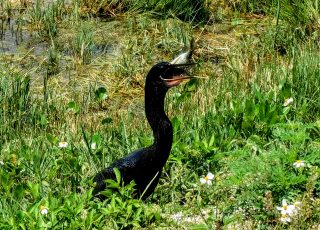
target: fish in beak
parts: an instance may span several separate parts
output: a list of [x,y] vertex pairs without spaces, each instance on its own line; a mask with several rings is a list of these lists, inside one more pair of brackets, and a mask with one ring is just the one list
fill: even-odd
[[179,55],[170,62],[170,64],[174,64],[172,65],[179,64],[186,64],[191,62],[192,56],[195,46],[195,42],[193,38],[192,38],[190,42],[190,46],[187,51],[184,52]]
[[190,42],[190,49],[187,51],[182,53],[171,61],[170,64],[171,68],[170,68],[165,72],[163,77],[162,78],[168,88],[178,85],[185,80],[192,78],[193,77],[189,76],[184,68],[185,68],[193,65],[197,63],[190,63],[190,62],[194,47],[194,41],[193,38]]

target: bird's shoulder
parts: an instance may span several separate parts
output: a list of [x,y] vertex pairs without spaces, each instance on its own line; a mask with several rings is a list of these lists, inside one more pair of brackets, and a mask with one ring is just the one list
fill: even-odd
[[119,167],[124,167],[129,168],[138,166],[142,161],[144,161],[149,154],[150,150],[150,148],[142,148],[137,150],[122,158],[113,164],[113,166]]
[[148,148],[143,148],[139,149],[120,159],[113,163],[108,167],[106,168],[100,173],[104,179],[107,178],[115,178],[114,168],[116,168],[120,171],[122,176],[130,178],[136,174],[136,173],[149,167],[150,167],[150,162],[148,159],[150,156],[150,152],[152,152],[152,147],[146,147]]

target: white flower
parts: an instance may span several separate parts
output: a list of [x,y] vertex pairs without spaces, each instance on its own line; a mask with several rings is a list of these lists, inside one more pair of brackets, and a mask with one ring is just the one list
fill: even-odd
[[181,221],[183,216],[182,212],[178,212],[178,213],[173,214],[171,217],[172,220],[178,222],[180,222]]
[[289,214],[281,214],[280,221],[284,223],[288,223],[291,222],[291,218],[287,215]]
[[181,213],[183,212],[180,212],[176,213],[172,215],[171,214],[171,219],[176,222],[179,223],[183,222],[188,223],[199,223],[203,221],[205,217],[206,218],[208,218],[201,215],[185,216]]
[[97,148],[97,144],[94,142],[92,142],[91,145],[91,149],[95,150]]
[[293,216],[297,214],[297,211],[295,206],[293,205],[288,205],[285,199],[283,199],[282,202],[282,207],[277,207],[277,210],[281,211],[281,215],[286,215]]
[[196,216],[192,216],[184,218],[184,220],[182,221],[189,223],[195,223],[199,224],[202,220],[203,222],[203,217],[198,215],[194,215]]
[[283,106],[286,107],[293,103],[294,99],[293,101],[293,98],[289,98],[285,99]]
[[68,147],[68,143],[64,141],[59,142],[59,146],[58,144],[59,148],[67,148]]
[[2,161],[0,161],[0,166],[3,166],[4,164],[4,162]]
[[48,210],[45,206],[41,205],[40,208],[40,213],[43,215],[47,215],[48,214]]
[[296,160],[294,164],[293,162],[293,166],[297,168],[304,167],[305,166],[305,162],[302,160],[297,160],[297,162]]
[[214,174],[213,174],[210,172],[209,172],[206,177],[202,178],[200,178],[200,183],[203,184],[211,185],[212,183],[213,177],[214,179]]

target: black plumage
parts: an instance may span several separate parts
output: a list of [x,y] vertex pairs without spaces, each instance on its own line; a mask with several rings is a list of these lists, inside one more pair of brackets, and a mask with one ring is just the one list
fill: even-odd
[[152,67],[146,78],[145,89],[145,111],[147,119],[153,131],[154,142],[151,146],[134,151],[129,155],[115,162],[95,176],[94,181],[96,184],[93,194],[101,199],[105,198],[98,192],[103,191],[106,187],[105,179],[115,179],[114,168],[118,168],[121,173],[122,179],[125,185],[134,180],[136,184],[137,197],[143,195],[142,200],[152,194],[158,182],[163,168],[169,156],[171,150],[173,138],[173,130],[172,125],[164,110],[164,103],[166,94],[169,88],[177,85],[185,79],[189,78],[186,73],[183,67],[187,66],[187,64],[173,64],[166,62],[161,62]]

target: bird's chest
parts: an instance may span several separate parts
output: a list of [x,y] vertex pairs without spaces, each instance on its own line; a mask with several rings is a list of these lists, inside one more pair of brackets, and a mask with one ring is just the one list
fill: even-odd
[[153,158],[149,158],[149,160],[148,161],[144,161],[139,164],[139,167],[136,167],[134,174],[135,179],[136,183],[142,182],[140,183],[148,183],[158,174],[162,171],[162,169],[163,165],[159,159]]
[[169,154],[164,154],[164,152],[158,151],[157,150],[156,154],[152,154],[145,156],[145,160],[141,161],[141,168],[145,168],[148,172],[155,172],[161,170],[166,162],[168,158],[167,155]]

